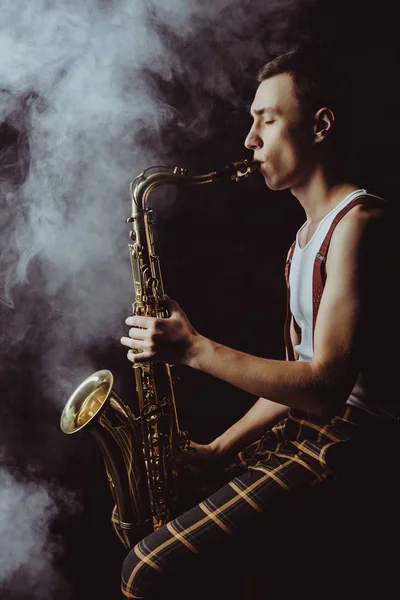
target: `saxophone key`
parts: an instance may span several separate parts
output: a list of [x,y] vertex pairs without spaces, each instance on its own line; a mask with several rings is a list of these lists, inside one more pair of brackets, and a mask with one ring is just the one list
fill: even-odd
[[158,421],[161,416],[162,411],[160,407],[154,404],[147,404],[142,408],[141,415],[143,419],[143,420],[147,422],[147,423],[154,422]]

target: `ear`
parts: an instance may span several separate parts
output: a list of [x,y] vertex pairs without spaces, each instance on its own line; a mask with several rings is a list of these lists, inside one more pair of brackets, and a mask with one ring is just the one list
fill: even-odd
[[315,113],[314,118],[314,143],[320,143],[331,133],[335,118],[333,113],[331,109],[325,107],[320,109]]

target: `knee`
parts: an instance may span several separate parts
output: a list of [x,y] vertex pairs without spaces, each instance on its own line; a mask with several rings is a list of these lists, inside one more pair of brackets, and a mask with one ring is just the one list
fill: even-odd
[[123,562],[121,572],[121,579],[122,591],[129,595],[136,586],[136,578],[142,569],[142,562],[143,562],[135,552],[135,548],[133,548],[127,555]]
[[142,558],[137,546],[135,546],[128,554],[123,562],[121,570],[121,587],[123,596],[128,598],[135,597],[146,599],[155,598],[155,594],[160,577],[160,573],[156,565],[153,561],[145,560],[145,557]]
[[123,583],[127,584],[131,578],[131,576],[135,571],[136,566],[140,564],[140,559],[134,554],[134,550],[131,550],[127,555],[124,560],[122,564],[121,574],[121,578]]

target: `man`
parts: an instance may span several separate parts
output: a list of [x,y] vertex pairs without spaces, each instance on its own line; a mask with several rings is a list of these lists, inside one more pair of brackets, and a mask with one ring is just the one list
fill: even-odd
[[398,406],[392,387],[393,364],[382,351],[390,325],[386,293],[389,289],[387,250],[388,232],[388,202],[355,184],[349,177],[341,148],[346,128],[340,112],[346,99],[333,76],[329,60],[308,50],[297,50],[277,57],[260,69],[258,86],[251,109],[253,124],[244,143],[253,152],[268,187],[275,191],[289,189],[304,209],[306,220],[289,252],[286,272],[289,299],[286,328],[287,361],[252,356],[214,342],[195,330],[178,304],[169,298],[170,319],[134,316],[126,319],[130,335],[121,339],[132,362],[150,360],[184,364],[219,378],[259,398],[245,416],[208,445],[192,444],[192,453],[205,460],[234,458],[230,480],[209,498],[142,541],[129,554],[123,566],[122,587],[124,596],[130,598],[155,598],[176,568],[209,559],[249,531],[257,531],[262,523],[268,533],[268,517],[273,522],[274,508],[289,497],[336,479],[339,469],[360,459],[363,442],[396,430]]

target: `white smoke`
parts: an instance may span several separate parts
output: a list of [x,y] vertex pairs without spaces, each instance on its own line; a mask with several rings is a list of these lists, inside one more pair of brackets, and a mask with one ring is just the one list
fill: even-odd
[[[54,313],[42,354],[44,371],[55,373],[53,396],[65,398],[60,392],[64,376],[70,385],[91,369],[77,350],[109,338],[120,339],[122,321],[133,299],[128,250],[128,230],[123,221],[129,213],[129,182],[145,167],[168,155],[169,140],[162,136],[164,128],[170,123],[197,136],[207,135],[212,102],[203,102],[206,95],[237,101],[231,79],[233,74],[244,73],[249,57],[259,54],[262,61],[262,42],[251,31],[262,16],[270,15],[275,21],[273,31],[277,41],[294,2],[272,0],[268,3],[245,0],[192,1],[98,0],[38,0],[32,3],[21,0],[3,0],[0,4],[0,88],[0,117],[27,130],[30,156],[29,176],[18,193],[3,186],[2,202],[9,217],[1,232],[0,293],[4,310],[13,306],[14,287],[22,284],[36,285],[29,269],[38,264],[41,272],[40,293]],[[177,77],[186,83],[193,105],[186,109],[184,118],[149,82],[149,70],[167,83]],[[18,338],[12,337],[11,344],[21,343],[31,316],[28,306],[15,305],[18,314]],[[9,346],[8,332],[1,332],[2,342]],[[271,31],[271,53],[277,43]],[[211,42],[202,46],[199,36]],[[196,56],[201,48],[204,58]]]
[[0,509],[1,513],[0,526],[0,595],[3,599],[8,592],[23,593],[29,590],[30,598],[37,600],[52,600],[56,597],[62,599],[70,597],[68,585],[56,565],[56,560],[63,552],[62,542],[50,529],[60,509],[60,501],[69,512],[78,510],[77,504],[70,494],[58,489],[50,490],[48,485],[10,472],[0,466]]

